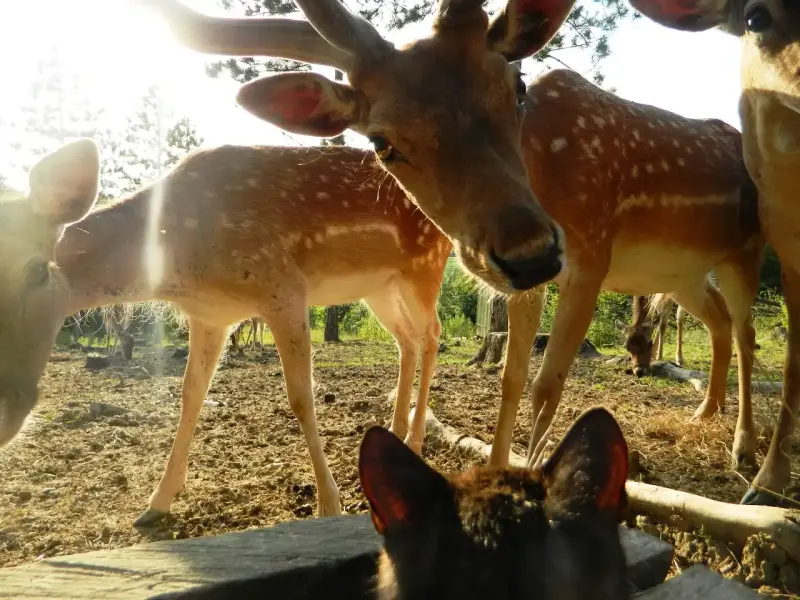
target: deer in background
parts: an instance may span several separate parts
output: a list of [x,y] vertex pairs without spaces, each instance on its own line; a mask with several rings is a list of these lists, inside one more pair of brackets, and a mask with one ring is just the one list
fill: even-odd
[[[739,365],[739,415],[732,453],[737,466],[755,462],[756,436],[750,401],[754,335],[750,309],[757,291],[764,246],[757,213],[757,192],[743,165],[740,132],[720,121],[688,119],[661,109],[621,99],[568,70],[552,70],[528,85],[528,113],[523,125],[523,145],[532,187],[543,208],[564,228],[569,266],[553,280],[559,287],[559,300],[547,348],[531,389],[534,421],[527,456],[532,461],[556,413],[567,373],[590,324],[601,288],[632,295],[649,295],[668,289],[673,299],[707,326],[712,340],[712,365],[706,397],[693,417],[705,420],[724,408],[733,327]],[[542,313],[542,292],[510,295],[508,302],[509,330],[506,361],[502,377],[502,401],[489,464],[500,466],[507,464],[518,405],[528,374],[531,349]],[[706,275],[714,270],[721,289],[711,286]],[[503,282],[484,272],[484,279],[497,288]]]
[[377,426],[366,430],[359,454],[359,478],[369,505],[373,524],[385,541],[379,561],[376,597],[384,600],[419,598],[458,599],[491,597],[500,600],[625,600],[630,597],[618,524],[627,503],[628,448],[618,424],[608,411],[596,407],[583,413],[571,426],[541,470],[476,468],[449,478],[439,474],[389,432]]
[[250,344],[250,349],[255,350],[257,341],[264,349],[263,339],[265,332],[265,325],[262,319],[257,317],[253,317],[243,321],[236,326],[230,335],[231,344],[236,352],[241,351],[239,344],[239,338],[249,324],[250,328],[249,335],[245,342],[245,345]]
[[[36,385],[63,317],[83,308],[156,299],[171,302],[188,315],[190,349],[183,383],[181,415],[167,467],[137,524],[147,524],[163,517],[186,480],[189,448],[207,391],[233,324],[258,313],[272,332],[282,365],[289,403],[307,440],[317,482],[319,515],[339,514],[339,492],[324,455],[313,404],[308,305],[345,304],[362,298],[399,345],[400,366],[392,431],[419,453],[425,434],[424,409],[408,427],[411,395],[418,357],[422,356],[417,406],[425,408],[435,368],[440,327],[435,304],[452,244],[405,195],[376,176],[367,151],[347,148],[255,147],[226,146],[191,154],[163,179],[128,198],[85,216],[96,199],[99,159],[95,143],[81,139],[44,158],[32,169],[29,199],[0,204],[0,351],[0,393],[16,392],[0,397],[0,444],[9,442],[34,406]],[[32,334],[16,336],[19,327]],[[80,220],[80,226],[63,228]]]
[[797,202],[797,176],[800,171],[800,3],[772,0],[693,0],[629,0],[634,8],[654,21],[671,28],[686,31],[700,31],[718,27],[742,40],[741,65],[743,93],[740,102],[740,115],[742,120],[744,161],[760,193],[759,214],[766,239],[775,250],[781,263],[783,293],[788,310],[789,330],[784,376],[784,390],[777,423],[766,459],[741,502],[755,504],[774,504],[777,499],[770,491],[780,492],[788,485],[791,475],[790,452],[800,401],[800,207]]
[[294,0],[309,21],[280,18],[223,18],[200,14],[176,0],[140,0],[154,5],[181,43],[197,51],[232,56],[272,56],[333,67],[347,74],[349,83],[338,83],[311,72],[284,73],[250,81],[240,89],[237,100],[249,112],[290,132],[328,138],[350,129],[369,138],[380,165],[399,182],[425,214],[451,239],[464,266],[480,277],[489,272],[505,292],[529,289],[554,277],[564,268],[563,237],[556,222],[542,210],[530,188],[520,145],[520,127],[525,111],[525,88],[516,62],[532,55],[545,46],[570,13],[575,0],[507,0],[490,23],[481,0],[439,0],[433,13],[433,34],[396,49],[370,23],[348,11],[339,0]]
[[[663,347],[667,325],[671,316],[675,303],[673,299],[667,297],[659,307],[654,307],[654,313],[651,318],[649,314],[649,298],[644,296],[633,296],[633,312],[631,325],[626,325],[618,320],[614,321],[617,328],[625,337],[624,345],[631,357],[633,371],[639,378],[648,372],[652,360],[663,360]],[[679,366],[683,366],[683,333],[686,312],[679,304],[676,317],[677,332],[675,362]],[[654,329],[656,333],[655,341],[652,336]]]
[[106,308],[102,311],[103,325],[106,332],[106,350],[107,354],[114,355],[118,345],[121,346],[122,355],[127,360],[131,360],[133,348],[135,344],[134,338],[128,331],[131,324],[132,312],[132,308],[121,304],[116,304]]

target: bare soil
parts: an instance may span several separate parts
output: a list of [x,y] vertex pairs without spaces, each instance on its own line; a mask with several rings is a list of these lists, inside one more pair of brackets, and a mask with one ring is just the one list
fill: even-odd
[[[130,363],[114,357],[110,367],[96,370],[85,369],[86,355],[79,351],[55,353],[43,377],[41,401],[32,421],[17,441],[0,455],[0,566],[8,567],[52,556],[126,546],[152,540],[200,536],[269,525],[288,520],[313,517],[316,507],[314,479],[303,436],[289,408],[279,362],[274,349],[225,360],[213,381],[191,450],[188,481],[165,524],[142,532],[132,526],[158,481],[169,452],[180,412],[181,378],[186,360],[172,349],[136,348]],[[687,423],[702,399],[688,384],[626,375],[623,366],[610,366],[602,360],[576,360],[568,378],[552,437],[557,440],[578,414],[592,405],[606,405],[618,417],[631,449],[639,454],[632,478],[735,503],[747,489],[747,477],[730,470],[729,455],[737,413],[735,385],[731,387],[726,413],[700,425]],[[315,345],[315,398],[322,440],[347,513],[366,511],[357,476],[357,450],[364,429],[373,423],[389,425],[397,367],[394,346],[381,341]],[[438,418],[461,431],[490,443],[499,407],[500,374],[497,368],[466,367],[466,349],[448,348],[440,364],[432,387],[431,404]],[[641,518],[639,525],[677,543],[676,569],[699,561],[772,594],[786,594],[800,576],[764,545],[739,554],[710,539],[684,534]],[[777,406],[777,397],[755,396],[760,428],[759,461],[767,451]],[[423,455],[442,471],[466,469],[472,461],[457,452],[428,444]],[[513,451],[525,454],[531,419],[526,390],[515,431]],[[540,359],[535,357],[530,372],[535,375]],[[753,562],[753,568],[742,567],[742,560]],[[707,365],[695,364],[691,367],[708,371]]]

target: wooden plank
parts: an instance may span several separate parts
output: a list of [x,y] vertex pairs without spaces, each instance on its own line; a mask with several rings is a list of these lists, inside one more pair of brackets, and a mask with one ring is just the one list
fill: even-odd
[[[100,551],[47,559],[31,564],[0,570],[0,597],[27,600],[46,598],[80,599],[93,598],[134,600],[174,592],[181,598],[214,598],[221,589],[208,586],[224,585],[227,593],[236,592],[236,598],[255,586],[264,586],[267,579],[270,589],[295,589],[300,595],[294,597],[315,597],[319,589],[325,589],[325,597],[332,599],[330,585],[331,580],[355,582],[342,598],[358,598],[361,584],[370,581],[375,572],[375,559],[381,546],[381,539],[375,532],[368,515],[350,515],[339,517],[288,522],[268,528],[181,540],[149,543],[122,549]],[[672,558],[672,546],[639,530],[622,528],[622,538],[633,585],[639,590],[663,581]],[[273,597],[291,598],[288,592]]]
[[755,600],[760,597],[758,593],[738,582],[725,578],[703,566],[698,565],[685,570],[682,574],[658,586],[634,595],[632,600]]

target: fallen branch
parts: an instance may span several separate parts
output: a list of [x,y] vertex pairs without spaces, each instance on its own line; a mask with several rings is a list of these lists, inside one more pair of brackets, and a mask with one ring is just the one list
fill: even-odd
[[[740,505],[721,502],[685,492],[629,480],[626,485],[630,508],[634,513],[651,515],[662,522],[683,528],[693,527],[721,540],[733,542],[743,547],[750,535],[765,534],[788,553],[796,562],[800,562],[800,512],[773,507]],[[488,459],[491,450],[491,446],[475,438],[464,435],[453,428],[440,422],[429,408],[426,415],[426,426],[429,433],[448,446],[462,450],[478,458]],[[513,466],[526,467],[526,460],[511,451],[508,462]]]
[[[678,380],[690,383],[697,392],[704,393],[707,386],[708,378],[706,374],[700,371],[696,371],[682,368],[670,362],[662,361],[656,361],[651,364],[651,374],[665,376]],[[783,382],[759,381],[751,381],[751,390],[765,394],[781,394],[783,390]]]

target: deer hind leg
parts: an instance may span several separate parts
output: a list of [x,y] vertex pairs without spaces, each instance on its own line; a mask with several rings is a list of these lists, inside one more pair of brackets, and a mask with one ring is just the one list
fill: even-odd
[[719,411],[724,412],[727,378],[727,374],[732,354],[732,322],[721,294],[706,280],[703,285],[674,294],[675,300],[704,324],[709,332],[712,344],[712,361],[708,387],[704,401],[696,411],[692,419],[694,421],[711,418]]
[[595,308],[602,280],[602,275],[583,276],[576,272],[561,289],[551,334],[544,355],[541,367],[533,383],[531,391],[534,423],[532,429],[527,456],[529,467],[534,466],[535,450],[548,431],[557,409],[567,374],[595,314]]
[[676,340],[676,348],[675,361],[678,366],[684,366],[683,349],[683,337],[686,314],[686,310],[679,304],[676,315],[676,327],[677,331]]
[[269,311],[263,318],[272,331],[282,366],[286,385],[289,405],[300,424],[308,447],[316,480],[318,495],[318,513],[320,517],[335,516],[341,514],[339,491],[326,459],[318,429],[313,398],[310,329],[308,318],[308,308],[304,297],[287,298],[286,303]]
[[158,485],[150,496],[148,509],[135,520],[135,526],[147,525],[162,519],[167,515],[176,496],[185,483],[187,474],[188,454],[204,399],[217,366],[228,335],[228,327],[211,325],[189,318],[189,353],[183,381],[181,415],[166,468]]
[[426,431],[426,416],[431,383],[435,373],[438,356],[439,338],[441,334],[441,325],[437,311],[437,298],[444,272],[444,263],[442,267],[420,282],[400,281],[400,288],[411,318],[415,331],[421,333],[422,345],[419,386],[414,417],[410,430],[405,439],[405,443],[417,453],[421,453]]
[[488,464],[493,467],[507,467],[519,404],[528,376],[533,343],[541,320],[545,290],[541,287],[528,292],[508,297],[508,333],[505,362],[501,378],[502,396],[499,414]]
[[394,338],[398,346],[400,361],[398,380],[395,397],[395,405],[390,430],[401,439],[405,439],[408,433],[408,424],[413,381],[416,370],[419,353],[419,334],[414,329],[408,309],[397,285],[393,281],[384,292],[374,294],[363,299],[367,304],[381,324],[387,329]]
[[755,330],[753,326],[751,308],[758,290],[761,258],[760,252],[753,260],[743,264],[729,264],[717,269],[717,278],[732,319],[738,366],[739,411],[732,451],[733,465],[738,469],[749,468],[755,471],[756,463],[756,443],[757,439],[752,407],[752,376],[755,346]]
[[791,262],[786,261],[782,270],[782,286],[788,314],[788,335],[784,374],[784,388],[777,422],[766,458],[753,482],[742,500],[743,504],[754,504],[768,505],[775,504],[778,498],[770,492],[781,493],[790,481],[791,473],[790,457],[792,436],[795,429],[800,399],[800,273],[789,268]]

